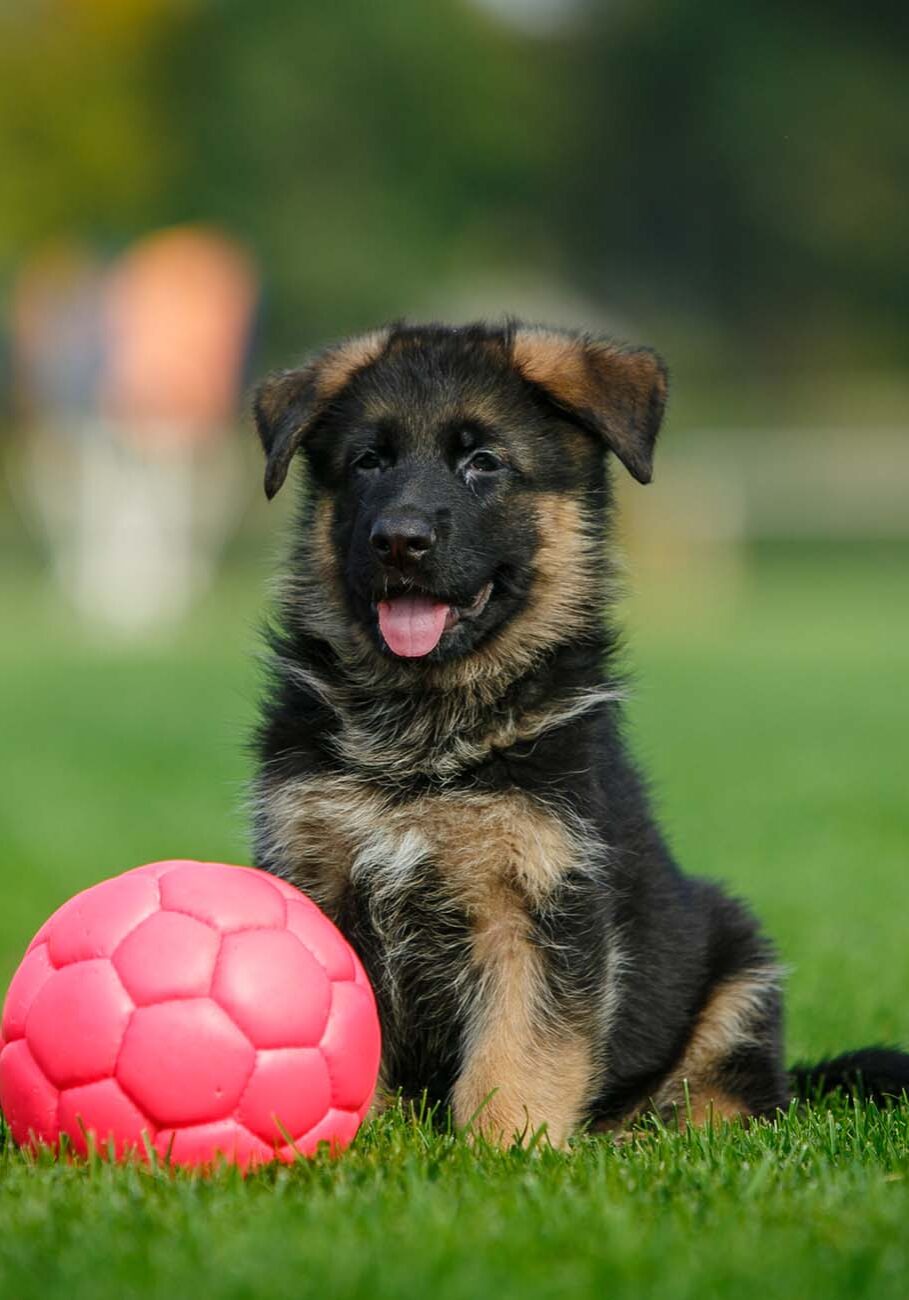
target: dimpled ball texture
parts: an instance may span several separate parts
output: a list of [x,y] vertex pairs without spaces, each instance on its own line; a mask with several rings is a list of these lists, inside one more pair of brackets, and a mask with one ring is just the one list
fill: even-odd
[[323,1140],[337,1153],[352,1140],[370,1104],[378,1071],[380,1036],[374,997],[362,965],[344,938],[311,900],[287,883],[256,869],[180,860],[149,864],[103,882],[68,900],[38,931],[12,981],[4,1004],[0,1042],[0,1106],[16,1142],[56,1144],[65,1133],[76,1151],[86,1154],[88,1133],[100,1153],[156,1152],[176,1164],[202,1166],[222,1157],[243,1167],[311,1155]]

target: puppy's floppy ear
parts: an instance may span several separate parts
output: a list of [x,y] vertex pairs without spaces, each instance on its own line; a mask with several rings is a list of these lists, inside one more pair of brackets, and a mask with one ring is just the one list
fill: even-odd
[[358,371],[377,359],[387,343],[390,332],[386,329],[353,338],[326,349],[297,369],[272,372],[258,385],[254,393],[253,408],[257,430],[266,455],[264,486],[267,497],[272,499],[285,481],[293,457],[328,406]]
[[253,405],[256,427],[266,455],[264,486],[267,498],[271,500],[285,481],[292,458],[315,421],[320,410],[316,380],[316,363],[311,363],[299,369],[273,372],[260,382],[255,391]]
[[551,401],[574,421],[601,437],[640,483],[648,483],[652,477],[653,450],[662,419],[668,388],[668,370],[660,357],[650,349],[626,347],[610,339],[599,339],[546,328],[519,326],[514,333],[512,357],[516,367],[526,379],[542,388]]

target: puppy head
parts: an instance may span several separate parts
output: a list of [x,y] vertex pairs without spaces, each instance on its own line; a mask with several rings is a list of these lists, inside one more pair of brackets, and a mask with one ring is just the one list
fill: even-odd
[[324,579],[325,599],[381,655],[429,664],[460,662],[500,669],[529,663],[541,650],[577,635],[598,621],[608,453],[614,454],[640,482],[648,482],[666,394],[666,368],[654,353],[565,332],[525,326],[477,327],[392,327],[330,347],[299,369],[272,374],[260,385],[254,402],[257,426],[266,455],[265,490],[270,498],[278,491],[298,450],[307,456],[308,555]]

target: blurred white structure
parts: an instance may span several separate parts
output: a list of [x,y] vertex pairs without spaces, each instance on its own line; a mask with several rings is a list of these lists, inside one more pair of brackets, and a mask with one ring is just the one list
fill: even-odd
[[636,532],[657,536],[667,534],[713,543],[732,543],[763,539],[893,539],[909,537],[909,429],[905,428],[862,429],[817,428],[689,431],[680,438],[665,438],[659,446],[654,483],[644,492],[626,492],[624,506],[634,515]]
[[35,509],[50,543],[55,573],[87,618],[129,635],[175,621],[209,581],[219,552],[246,495],[241,456],[227,435],[235,418],[257,298],[256,276],[244,251],[215,230],[182,228],[155,234],[135,245],[106,273],[84,256],[53,254],[34,261],[20,279],[13,318],[18,388],[29,431],[24,464]]
[[619,523],[620,539],[630,555],[631,588],[655,581],[690,593],[692,574],[701,573],[705,590],[733,592],[747,574],[747,547],[754,542],[906,541],[909,537],[909,429],[850,430],[810,428],[794,430],[709,430],[665,438],[659,447],[654,480],[644,491],[624,475],[617,476],[621,497]]

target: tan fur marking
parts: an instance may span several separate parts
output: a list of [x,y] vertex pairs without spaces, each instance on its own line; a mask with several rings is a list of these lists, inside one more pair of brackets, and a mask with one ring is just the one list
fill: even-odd
[[689,1103],[694,1121],[699,1123],[709,1104],[714,1103],[714,1112],[725,1115],[746,1113],[747,1109],[742,1102],[731,1099],[716,1079],[717,1069],[735,1048],[755,1042],[755,1021],[770,993],[779,985],[780,971],[772,967],[743,974],[718,986],[701,1012],[681,1060],[663,1082],[653,1100],[658,1111],[677,1107],[682,1117]]
[[655,382],[664,390],[665,382],[659,374],[652,354],[646,350],[630,350],[608,341],[576,337],[546,330],[522,329],[516,334],[513,354],[515,362],[526,378],[544,388],[567,408],[596,410],[604,408],[612,393],[623,403],[633,391],[649,392]]
[[530,667],[543,651],[566,640],[589,620],[592,609],[600,609],[601,595],[595,575],[602,564],[605,539],[595,535],[577,498],[559,493],[528,494],[525,505],[534,511],[538,536],[533,583],[527,607],[498,634],[465,659],[439,666],[444,674],[459,685],[468,685],[479,678],[492,677],[505,683]]
[[267,794],[269,840],[281,861],[293,865],[289,876],[312,896],[330,914],[335,912],[347,883],[358,843],[370,827],[376,809],[358,794],[353,782],[340,778],[335,781],[326,780],[303,783],[291,782],[274,785]]
[[329,401],[341,391],[357,371],[372,363],[380,356],[388,341],[389,329],[380,329],[351,339],[326,353],[317,365],[316,376],[317,391],[320,401]]
[[542,982],[539,953],[528,937],[526,917],[513,908],[482,926],[475,937],[473,957],[482,974],[482,991],[468,1035],[465,1064],[453,1091],[452,1106],[455,1121],[460,1127],[470,1123],[489,1141],[502,1145],[529,1140],[543,1125],[552,1146],[563,1146],[578,1123],[589,1096],[593,1071],[591,1046],[577,1033],[548,1029],[541,1021],[540,1009]]
[[701,1013],[675,1075],[691,1080],[703,1077],[736,1046],[754,1041],[752,1025],[756,1014],[762,1009],[767,994],[778,983],[778,972],[771,970],[751,972],[719,985],[713,993]]
[[636,1135],[635,1127],[645,1115],[657,1109],[664,1121],[670,1124],[677,1124],[680,1131],[684,1131],[690,1124],[696,1127],[710,1126],[725,1121],[748,1118],[750,1113],[744,1102],[714,1085],[706,1085],[702,1092],[688,1085],[687,1092],[683,1083],[676,1098],[656,1108],[654,1104],[641,1104],[630,1113],[618,1119],[599,1121],[590,1126],[592,1132],[610,1134],[617,1145],[624,1145],[633,1141]]
[[769,967],[747,973],[717,987],[702,1011],[682,1058],[652,1096],[620,1119],[600,1122],[593,1126],[593,1131],[611,1133],[618,1143],[632,1140],[634,1124],[644,1115],[654,1111],[683,1128],[689,1123],[699,1126],[715,1121],[747,1117],[750,1112],[743,1100],[732,1095],[715,1077],[717,1068],[734,1048],[755,1041],[754,1020],[769,993],[779,986],[782,973],[778,968]]
[[335,585],[337,579],[337,575],[331,536],[335,513],[334,499],[328,495],[323,495],[315,502],[309,550],[314,561],[318,568],[320,578],[327,584]]
[[747,1118],[748,1109],[743,1102],[717,1089],[709,1089],[706,1094],[689,1094],[690,1122],[687,1113],[680,1115],[680,1124],[684,1125],[689,1122],[698,1127],[710,1126],[719,1121],[729,1121],[739,1118]]
[[533,904],[540,904],[578,860],[579,849],[562,821],[520,794],[468,795],[447,797],[427,796],[413,803],[413,816],[433,850],[433,859],[440,862],[469,915],[498,915],[498,890],[503,886],[513,889]]
[[598,596],[592,577],[602,562],[606,539],[592,533],[590,524],[584,517],[580,502],[573,497],[553,493],[539,496],[536,502],[536,517],[539,539],[535,560],[536,574],[531,600],[526,617],[532,624],[530,631],[535,639],[545,639],[548,644],[566,637],[566,624],[576,630],[579,619],[589,614],[592,596]]
[[528,329],[521,329],[515,335],[513,355],[517,367],[530,382],[537,383],[565,406],[573,408],[593,407],[596,403],[596,393],[591,382],[591,375],[586,361],[584,344],[581,340],[555,331]]
[[[333,643],[348,644],[351,638],[350,621],[345,610],[343,588],[331,536],[335,517],[335,502],[331,495],[322,493],[311,502],[312,516],[305,536],[300,571],[282,582],[282,593],[286,604],[296,613],[301,615],[308,629]],[[302,671],[300,665],[284,664],[291,673]],[[318,684],[313,680],[311,684],[315,689]]]
[[485,922],[501,913],[505,899],[516,896],[538,905],[574,866],[584,866],[584,847],[578,835],[555,815],[521,794],[475,795],[470,794],[426,795],[395,803],[366,783],[341,776],[275,785],[267,794],[270,833],[285,860],[295,864],[298,881],[328,906],[339,897],[358,852],[379,838],[393,855],[408,836],[418,832],[431,859],[470,918]]

